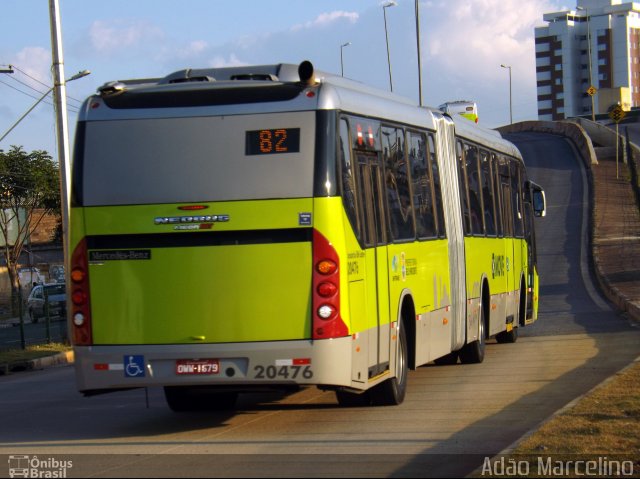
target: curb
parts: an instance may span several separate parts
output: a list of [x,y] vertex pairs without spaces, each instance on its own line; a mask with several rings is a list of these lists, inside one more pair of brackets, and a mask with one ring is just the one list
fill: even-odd
[[0,376],[9,374],[13,372],[17,372],[33,370],[43,370],[51,367],[68,365],[74,363],[74,350],[54,354],[53,355],[24,361],[17,361],[10,363],[0,364]]

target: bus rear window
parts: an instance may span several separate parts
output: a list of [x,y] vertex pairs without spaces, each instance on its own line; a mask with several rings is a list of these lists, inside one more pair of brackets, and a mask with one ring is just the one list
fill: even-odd
[[[244,115],[217,117],[138,119],[87,122],[84,128],[83,146],[74,159],[74,183],[80,183],[81,196],[74,199],[85,206],[119,205],[309,197],[313,195],[315,112],[294,112],[258,115]],[[247,132],[271,132],[272,148],[268,151],[264,143],[259,155],[247,147]],[[288,135],[286,143],[279,142],[284,132],[294,136],[294,143]],[[260,150],[259,135],[257,149]]]

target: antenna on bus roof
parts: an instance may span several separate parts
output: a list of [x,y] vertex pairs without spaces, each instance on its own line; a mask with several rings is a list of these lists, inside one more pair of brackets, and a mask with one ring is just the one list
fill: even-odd
[[315,83],[314,68],[310,61],[304,60],[306,61],[301,62],[298,68],[298,72],[300,79],[301,83],[308,85],[306,86],[311,86]]

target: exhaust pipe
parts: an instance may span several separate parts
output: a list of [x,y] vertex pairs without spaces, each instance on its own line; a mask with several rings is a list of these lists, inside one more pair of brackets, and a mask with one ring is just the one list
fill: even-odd
[[298,68],[298,72],[301,83],[307,86],[311,86],[315,84],[314,67],[310,61],[304,60],[306,61],[301,62]]

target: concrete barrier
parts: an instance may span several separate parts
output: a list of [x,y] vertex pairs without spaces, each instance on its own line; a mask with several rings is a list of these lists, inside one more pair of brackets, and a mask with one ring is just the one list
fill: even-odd
[[[590,136],[580,124],[569,121],[525,121],[505,126],[496,129],[502,134],[507,133],[515,133],[519,132],[530,131],[553,134],[563,136],[570,139],[579,152],[588,169],[591,164],[597,164],[597,156]],[[613,144],[615,145],[615,139]]]
[[[554,122],[546,121],[528,121],[502,127],[497,129],[501,133],[513,133],[529,131],[553,134],[568,137],[578,150],[586,166],[591,187],[594,188],[591,166],[598,164],[598,159],[616,159],[616,141],[620,141],[618,153],[621,161],[627,163],[627,156],[631,160],[628,164],[632,173],[632,179],[631,184],[640,205],[640,182],[637,178],[633,179],[633,171],[638,172],[638,162],[640,158],[640,146],[629,142],[627,154],[626,140],[621,131],[617,136],[615,131],[601,124],[580,118]],[[593,247],[593,261],[597,279],[604,293],[621,311],[625,311],[632,319],[640,322],[640,305],[636,299],[627,297],[615,286],[603,272],[598,247]],[[594,206],[592,202],[591,221],[591,242],[594,237]]]

